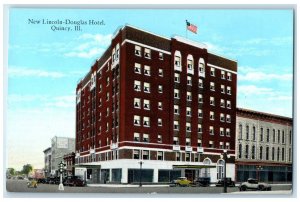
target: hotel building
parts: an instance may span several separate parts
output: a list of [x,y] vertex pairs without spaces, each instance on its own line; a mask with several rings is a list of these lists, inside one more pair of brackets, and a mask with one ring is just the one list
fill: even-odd
[[206,45],[177,36],[170,38],[164,37],[127,25],[116,31],[110,45],[99,59],[93,64],[85,77],[77,84],[76,93],[76,138],[75,175],[81,175],[90,183],[134,183],[139,182],[139,172],[143,172],[141,182],[160,183],[168,182],[180,176],[184,176],[192,180],[199,176],[211,178],[211,182],[215,182],[224,175],[223,169],[224,161],[220,155],[226,149],[229,156],[227,163],[227,176],[235,179],[235,148],[236,110],[237,62],[208,51]]

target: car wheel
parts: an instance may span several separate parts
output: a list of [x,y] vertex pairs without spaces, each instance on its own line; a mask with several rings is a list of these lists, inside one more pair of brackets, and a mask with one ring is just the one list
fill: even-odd
[[241,186],[240,191],[246,191],[246,186]]
[[264,190],[264,186],[263,185],[259,185],[258,188],[258,190],[263,191]]

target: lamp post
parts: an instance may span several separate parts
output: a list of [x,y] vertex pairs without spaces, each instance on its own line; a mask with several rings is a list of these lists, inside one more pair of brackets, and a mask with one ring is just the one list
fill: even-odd
[[62,175],[65,170],[66,163],[65,165],[62,161],[57,165],[59,166],[60,180],[59,188],[57,188],[61,191],[65,190],[64,189],[64,187],[62,181]]
[[256,166],[257,174],[257,180],[260,181],[260,171],[264,169],[263,168],[262,166]]
[[227,154],[227,150],[224,150],[223,154],[221,154],[221,159],[225,160],[224,161],[224,188],[223,192],[226,193],[227,193],[227,184],[226,169],[226,162],[228,158],[229,158],[231,157]]
[[139,179],[139,187],[142,187],[142,166],[143,162],[141,161],[139,161],[140,166]]

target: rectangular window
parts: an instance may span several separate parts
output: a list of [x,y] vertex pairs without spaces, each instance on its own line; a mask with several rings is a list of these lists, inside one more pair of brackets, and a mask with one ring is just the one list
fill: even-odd
[[144,82],[144,92],[149,93],[150,93],[150,83]]
[[140,126],[140,116],[136,115],[134,115],[134,125],[136,126]]
[[210,105],[214,106],[215,105],[215,101],[214,97],[210,97]]
[[198,133],[202,133],[202,125],[200,124],[198,124]]
[[109,101],[109,92],[107,92],[106,95],[106,101]]
[[278,139],[278,143],[280,143],[280,130],[278,130],[278,134],[277,139]]
[[220,121],[223,122],[225,121],[225,116],[222,112],[220,115]]
[[191,123],[187,122],[186,125],[186,130],[187,132],[191,132]]
[[226,121],[227,123],[231,123],[231,117],[228,113],[226,116]]
[[214,128],[215,127],[211,126],[209,128],[209,133],[210,135],[214,135]]
[[229,86],[227,86],[227,94],[230,95],[231,95],[231,87]]
[[163,109],[162,102],[158,102],[158,109],[161,110]]
[[175,66],[180,67],[181,67],[181,58],[179,56],[175,56]]
[[226,136],[230,136],[230,129],[228,128],[226,128]]
[[264,137],[263,139],[263,128],[260,128],[260,141],[263,141]]
[[149,134],[143,134],[143,142],[149,142]]
[[202,94],[198,94],[198,103],[203,103],[203,98]]
[[185,158],[185,160],[189,162],[191,160],[190,156],[191,154],[190,153],[186,153]]
[[157,139],[158,143],[162,143],[162,135],[158,135]]
[[139,98],[134,98],[134,108],[139,108],[140,110],[141,106],[141,99]]
[[229,150],[230,148],[230,143],[228,142],[226,142],[225,147],[225,149]]
[[163,160],[163,152],[161,151],[157,151],[157,160]]
[[144,100],[144,109],[146,110],[150,110],[150,101],[145,99]]
[[198,109],[198,118],[202,118],[203,116],[202,109]]
[[187,60],[188,70],[193,70],[193,60]]
[[150,66],[145,65],[144,68],[144,75],[149,76],[151,75],[150,68]]
[[224,128],[221,127],[220,130],[220,136],[224,136]]
[[141,47],[139,46],[135,46],[135,55],[137,56],[141,56]]
[[224,95],[225,91],[225,86],[223,85],[221,85],[221,93],[223,93]]
[[179,73],[175,73],[174,76],[174,80],[176,83],[180,83],[180,74]]
[[221,73],[221,79],[225,79],[225,71],[222,70]]
[[180,161],[181,160],[180,155],[181,157],[180,152],[176,152],[176,161]]
[[227,100],[226,103],[227,101],[227,108],[230,109],[231,109],[231,101]]
[[140,159],[140,150],[134,150],[133,154],[133,158],[136,159]]
[[186,146],[190,146],[191,144],[191,139],[190,138],[186,138]]
[[209,148],[214,148],[214,141],[209,141]]
[[174,121],[174,130],[179,130],[179,122],[178,121]]
[[231,81],[232,79],[231,73],[227,72],[227,80]]
[[147,150],[143,150],[143,160],[148,160],[149,158],[149,151]]
[[198,147],[202,147],[202,140],[200,139],[197,140],[197,145]]
[[136,81],[135,79],[134,84],[134,90],[137,91],[141,91],[141,82],[140,81]]
[[242,132],[243,128],[242,124],[239,124],[239,139],[242,139],[242,135],[243,131]]
[[159,59],[162,60],[163,60],[163,53],[161,52],[159,52]]
[[158,75],[161,77],[163,77],[163,69],[159,69],[159,71]]
[[198,80],[199,84],[199,88],[203,88],[203,80],[201,79]]
[[174,98],[179,99],[180,98],[179,93],[179,89],[174,89]]
[[192,108],[188,107],[186,109],[187,116],[191,116],[191,109]]
[[282,161],[286,160],[285,159],[285,151],[283,147],[282,149]]
[[187,85],[193,86],[192,85],[192,77],[191,76],[187,76]]
[[160,118],[158,118],[158,126],[162,126],[162,119]]
[[285,144],[285,134],[283,129],[282,132],[282,144]]
[[223,108],[225,108],[225,101],[226,100],[222,99],[220,101],[220,106]]
[[163,93],[163,86],[162,85],[158,85],[158,91],[159,93]]
[[268,143],[270,140],[270,131],[268,127],[267,131],[267,135],[266,140]]
[[150,59],[151,57],[151,50],[146,48],[144,50],[144,57]]
[[179,106],[178,105],[174,105],[174,114],[179,114]]
[[214,120],[214,112],[212,111],[210,111],[210,120]]
[[140,133],[134,133],[134,141],[140,141]]
[[140,74],[141,74],[141,64],[137,63],[135,63],[134,72]]
[[215,68],[211,67],[210,71],[210,75],[213,76],[215,76]]
[[179,145],[179,142],[178,137],[173,137],[173,144],[175,145]]
[[210,89],[211,91],[215,91],[215,83],[214,82],[210,82]]
[[143,126],[146,127],[150,127],[150,118],[148,117],[143,117]]
[[187,101],[192,101],[192,93],[191,92],[187,92]]

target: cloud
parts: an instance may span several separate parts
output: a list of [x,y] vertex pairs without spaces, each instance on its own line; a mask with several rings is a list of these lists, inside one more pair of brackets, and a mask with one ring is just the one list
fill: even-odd
[[254,85],[239,85],[237,89],[238,93],[238,94],[249,95],[249,96],[252,95],[274,95],[273,89],[269,88],[262,87],[258,87]]
[[248,46],[250,45],[254,46],[259,45],[265,45],[282,46],[291,45],[293,41],[293,38],[291,37],[274,37],[272,38],[255,38],[244,40],[238,40],[233,42],[234,45],[244,46]]
[[244,74],[245,75],[241,74],[238,77],[238,79],[241,81],[266,81],[275,80],[284,81],[288,81],[293,79],[293,74],[272,74],[274,73],[269,74],[262,72],[251,72]]
[[29,68],[23,67],[9,67],[8,70],[8,76],[11,77],[45,77],[56,78],[60,78],[65,77],[65,74],[64,74],[60,72],[53,71],[49,71],[38,69]]
[[89,58],[90,58],[101,55],[104,51],[104,49],[100,48],[94,48],[90,49],[86,48],[88,50],[80,50],[74,51],[67,53],[64,54],[65,56],[70,57]]

